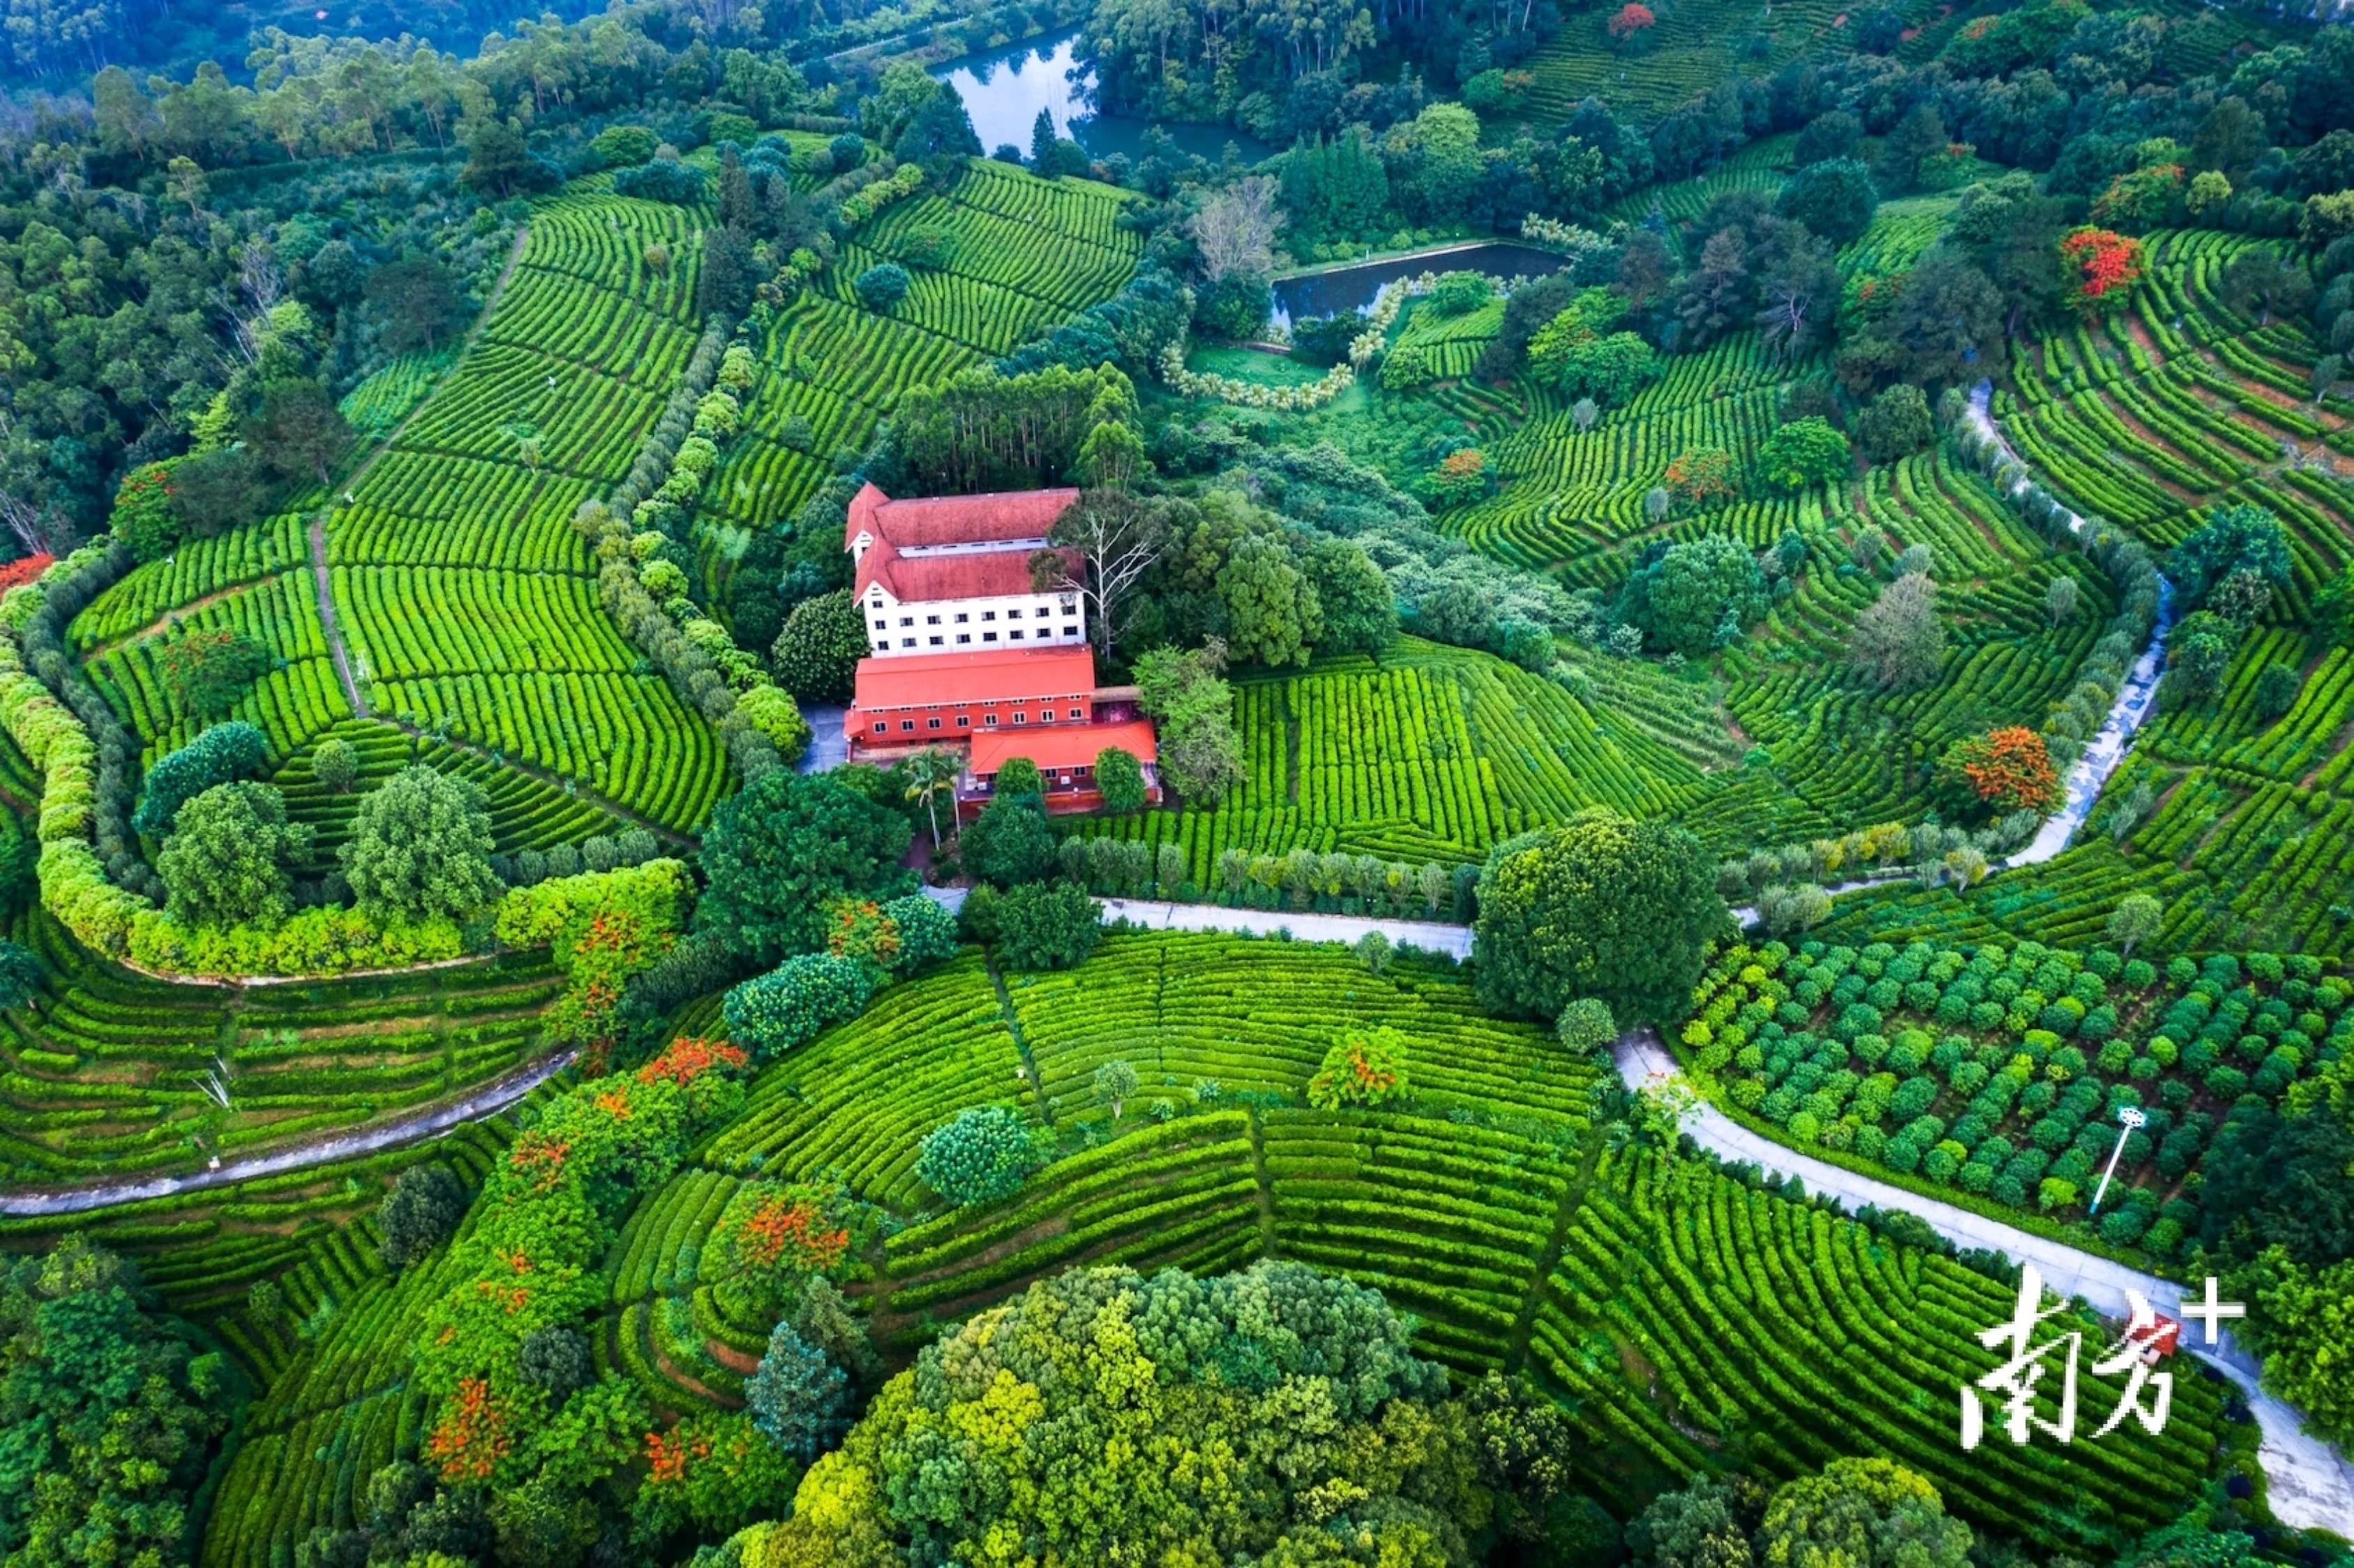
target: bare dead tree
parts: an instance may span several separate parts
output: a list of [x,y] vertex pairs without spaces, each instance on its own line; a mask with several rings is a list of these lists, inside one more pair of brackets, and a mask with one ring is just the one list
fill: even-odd
[[1273,246],[1284,221],[1276,205],[1277,184],[1269,177],[1252,175],[1210,196],[1188,221],[1187,229],[1198,250],[1205,278],[1214,283],[1231,274],[1264,274],[1273,267]]
[[[1092,618],[1101,655],[1108,660],[1112,653],[1115,612],[1166,547],[1170,530],[1163,507],[1119,491],[1100,490],[1086,493],[1049,528],[1049,547],[1034,553],[1030,562],[1034,586],[1038,590],[1080,594]],[[1072,555],[1077,556],[1077,570],[1073,570]]]

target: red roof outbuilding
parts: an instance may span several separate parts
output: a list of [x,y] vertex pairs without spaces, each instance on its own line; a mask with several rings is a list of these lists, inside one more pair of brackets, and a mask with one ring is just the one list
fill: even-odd
[[854,707],[859,710],[1021,702],[1070,696],[1092,698],[1096,683],[1091,648],[1077,646],[864,658],[856,668]]
[[1126,750],[1148,766],[1157,761],[1157,744],[1153,725],[1148,720],[1137,719],[1120,723],[1066,726],[1015,730],[995,729],[973,736],[969,768],[977,777],[991,777],[1013,757],[1027,758],[1045,772],[1093,765],[1099,751],[1114,747]]

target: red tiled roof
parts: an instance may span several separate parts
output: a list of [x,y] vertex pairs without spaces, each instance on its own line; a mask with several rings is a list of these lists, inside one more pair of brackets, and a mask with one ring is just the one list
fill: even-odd
[[1091,648],[1082,646],[956,653],[870,656],[859,661],[854,708],[857,710],[967,704],[1019,703],[1044,697],[1093,696],[1095,675]]
[[861,530],[900,547],[923,547],[1043,537],[1054,523],[1078,498],[1079,491],[1071,487],[960,496],[891,499],[870,482],[852,499],[846,521],[844,548],[849,548]]
[[[1037,592],[1028,566],[1032,552],[1016,549],[914,557],[900,556],[888,542],[877,541],[859,563],[853,595],[860,598],[878,580],[896,601],[906,603],[1027,596]],[[1074,575],[1080,567],[1077,551],[1064,552]]]
[[1129,751],[1144,763],[1153,763],[1158,756],[1154,726],[1148,720],[1139,719],[1122,723],[984,730],[972,736],[970,768],[976,776],[994,775],[1013,757],[1027,757],[1044,771],[1093,765],[1099,751],[1115,747]]

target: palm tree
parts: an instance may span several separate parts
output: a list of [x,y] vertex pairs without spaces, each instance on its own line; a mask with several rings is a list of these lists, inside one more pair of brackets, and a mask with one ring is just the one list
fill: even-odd
[[962,766],[956,753],[937,747],[924,748],[907,760],[911,781],[905,795],[909,801],[921,801],[927,810],[936,856],[942,846],[937,818],[936,800],[941,790],[952,788]]

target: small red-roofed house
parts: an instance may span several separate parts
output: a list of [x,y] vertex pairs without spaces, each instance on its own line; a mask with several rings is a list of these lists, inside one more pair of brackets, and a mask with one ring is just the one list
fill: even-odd
[[870,482],[850,503],[844,544],[855,565],[854,591],[873,650],[858,665],[854,700],[843,721],[849,753],[854,759],[885,761],[931,746],[964,751],[968,766],[957,789],[960,815],[988,800],[1003,762],[1022,756],[1039,765],[1050,810],[1087,810],[1101,803],[1093,783],[1093,760],[1107,747],[1129,750],[1143,766],[1150,800],[1158,803],[1157,746],[1151,723],[1138,712],[1133,688],[1098,688],[1080,595],[1032,587],[1031,557],[1048,547],[1046,532],[1079,493],[1072,489],[893,501]]

